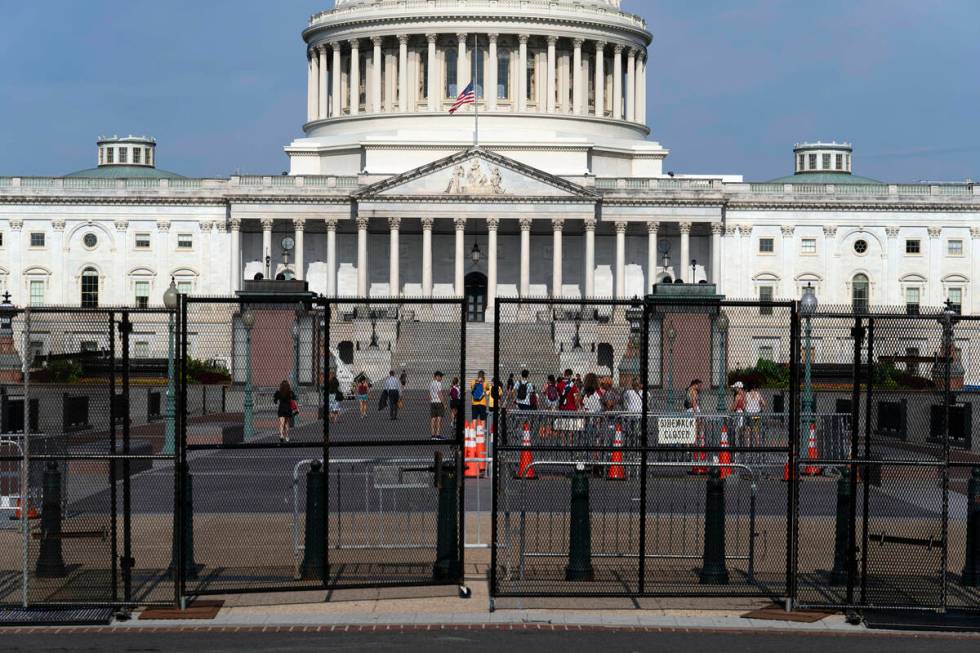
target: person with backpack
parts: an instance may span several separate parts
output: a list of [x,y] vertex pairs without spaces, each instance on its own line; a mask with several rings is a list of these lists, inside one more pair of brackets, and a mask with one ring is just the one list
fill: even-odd
[[535,391],[534,385],[529,381],[529,370],[523,369],[520,375],[520,380],[516,382],[514,393],[516,406],[518,410],[533,410],[536,408]]
[[[562,380],[557,383],[558,401],[558,410],[564,412],[577,412],[581,407],[581,396],[573,378],[573,373],[571,369],[565,369]],[[555,418],[554,423],[554,429],[567,445],[573,444],[575,432],[581,431],[585,425],[581,419],[571,418]]]
[[487,416],[488,397],[490,392],[490,385],[486,379],[484,370],[479,370],[476,378],[470,385],[472,419],[486,422]]
[[458,377],[453,377],[449,395],[451,416],[453,428],[455,427],[457,416],[462,407],[462,391],[460,385],[460,381]]
[[556,378],[553,374],[549,374],[547,378],[547,382],[543,390],[544,406],[544,410],[556,410],[558,405],[559,397]]

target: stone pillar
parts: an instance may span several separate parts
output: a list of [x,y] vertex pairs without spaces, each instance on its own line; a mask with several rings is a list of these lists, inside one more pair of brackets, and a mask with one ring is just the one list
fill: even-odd
[[627,77],[626,98],[626,119],[630,122],[635,122],[636,118],[636,49],[631,47],[628,52],[627,57],[627,66],[626,73]]
[[628,223],[623,221],[615,222],[616,240],[615,265],[615,297],[621,299],[626,296],[625,279],[625,239]]
[[341,117],[343,104],[342,100],[341,75],[341,46],[340,42],[333,42],[330,46],[332,50],[331,82],[332,82],[331,103],[332,115],[334,118]]
[[400,265],[399,234],[400,222],[400,218],[396,217],[389,217],[388,222],[390,231],[389,238],[389,296],[394,297],[400,297],[400,281],[399,277]]
[[[262,262],[265,279],[274,279],[274,274],[271,261],[272,241],[272,232],[274,220],[271,218],[261,218],[262,236]],[[265,261],[269,261],[268,265]]]
[[[971,242],[970,258],[972,267],[970,279],[980,279],[980,226],[970,226]],[[970,314],[976,314],[978,305],[980,307],[980,294],[974,289],[970,294],[969,300],[973,308],[968,310]]]
[[577,38],[573,40],[572,84],[573,106],[573,114],[580,115],[584,113],[584,99],[585,97],[582,70],[582,46],[585,39]]
[[607,44],[603,41],[597,41],[595,47],[596,54],[595,65],[595,77],[594,81],[595,89],[595,117],[604,117],[604,83],[605,76],[604,63],[604,50]]
[[457,33],[458,42],[457,57],[457,95],[462,92],[468,83],[470,75],[466,61],[466,45],[467,33]]
[[316,76],[318,70],[315,64],[318,60],[315,50],[308,50],[308,98],[307,123],[315,119],[316,111],[315,107],[316,103],[315,99],[318,91],[317,87]]
[[373,52],[372,53],[372,70],[373,70],[371,82],[372,88],[371,98],[372,102],[372,111],[379,114],[382,110],[382,74],[383,56],[382,51],[383,37],[377,36],[372,37]]
[[368,284],[368,228],[369,220],[365,217],[358,217],[356,221],[357,231],[357,289],[358,297],[362,298],[367,297],[369,289]]
[[359,103],[360,97],[359,93],[360,81],[359,48],[359,39],[352,39],[350,42],[351,51],[350,60],[350,72],[349,76],[350,86],[350,115],[357,115],[359,111]]
[[547,61],[546,84],[546,109],[547,113],[554,113],[556,109],[556,50],[557,36],[547,36]]
[[408,36],[403,34],[398,36],[399,46],[398,79],[398,100],[399,112],[404,113],[408,111],[409,88],[408,87]]
[[325,119],[329,117],[328,100],[328,81],[329,75],[328,71],[327,50],[326,46],[320,45],[317,50],[319,61],[318,102],[318,119]]
[[231,263],[231,290],[236,291],[240,290],[242,286],[243,271],[241,263],[241,247],[240,234],[241,220],[237,218],[229,218],[227,222],[230,233]]
[[613,70],[613,118],[619,120],[623,118],[623,109],[622,102],[623,98],[622,87],[622,55],[623,45],[616,44],[614,47]]
[[783,299],[790,300],[795,299],[797,294],[795,290],[795,264],[796,254],[794,246],[794,237],[795,227],[792,225],[785,224],[781,226],[782,240],[782,258],[783,262],[782,271],[782,289]]
[[489,38],[487,72],[487,86],[484,90],[488,111],[496,111],[497,107],[498,73],[498,34],[489,32],[488,37]]
[[679,226],[681,237],[681,251],[679,264],[681,267],[681,277],[685,283],[694,283],[691,267],[690,252],[690,234],[692,223],[688,222],[680,222]]
[[296,279],[301,280],[305,279],[304,263],[304,244],[305,218],[293,218],[294,232],[294,244],[295,250],[294,261],[295,275]]
[[562,237],[565,218],[553,218],[552,222],[553,232],[553,263],[552,286],[552,297],[557,298],[562,298],[563,269]]
[[426,35],[428,50],[428,59],[427,63],[428,73],[428,85],[427,89],[428,97],[428,111],[433,112],[438,111],[439,101],[439,92],[440,86],[439,81],[437,55],[437,34],[430,33]]
[[[826,304],[841,303],[835,275],[834,273],[836,268],[835,263],[836,239],[837,225],[825,225],[823,228],[823,241],[821,244],[821,253],[825,264],[824,285],[825,289],[820,301]],[[744,232],[741,237],[745,238],[746,234]],[[742,260],[747,261],[747,257]]]
[[637,59],[636,82],[636,121],[642,124],[646,124],[646,55],[641,52],[641,56]]
[[532,225],[532,218],[528,217],[522,217],[519,221],[521,234],[520,249],[520,295],[522,298],[527,297],[529,293],[530,277],[530,233]]
[[527,69],[528,65],[527,56],[527,45],[529,34],[519,34],[519,56],[518,85],[517,89],[518,95],[518,111],[524,113],[527,109]]
[[422,277],[423,295],[431,298],[433,289],[432,249],[432,229],[434,221],[432,218],[421,218],[422,234]]
[[593,298],[595,293],[594,284],[595,262],[595,236],[596,222],[595,218],[587,218],[583,224],[585,232],[585,254],[584,258],[585,274],[585,298]]
[[648,292],[651,290],[657,279],[658,255],[658,240],[659,222],[653,221],[647,223],[648,241],[647,281],[646,286]]
[[458,297],[463,297],[465,290],[465,236],[466,218],[457,218],[454,220],[455,232],[454,282],[455,292]]
[[[901,296],[900,284],[891,279],[898,273],[900,264],[898,243],[899,227],[895,226],[887,226],[885,230],[887,238],[887,255],[885,271],[883,277],[884,287],[884,304],[899,306],[905,304],[905,298]],[[821,255],[826,255],[826,251],[821,251]]]
[[326,289],[325,293],[327,297],[336,297],[337,293],[336,282],[336,239],[337,219],[325,219],[326,235]]
[[929,239],[928,259],[929,297],[929,304],[933,306],[941,306],[946,299],[943,295],[943,289],[941,277],[942,244],[941,239],[942,227],[936,226],[931,226],[927,228]]
[[493,315],[493,309],[496,303],[497,283],[497,232],[499,225],[499,218],[487,218],[488,236],[488,254],[487,252],[488,287],[487,306],[489,315]]
[[724,225],[720,222],[713,222],[711,225],[712,238],[711,243],[711,274],[710,278],[711,282],[715,284],[716,288],[720,288],[721,278],[722,254],[722,238],[724,230]]
[[741,255],[739,231],[736,225],[725,225],[725,237],[723,244],[722,256],[724,257],[726,270],[728,274],[721,277],[720,293],[737,297],[743,297],[739,284],[739,279],[747,274],[749,267],[745,265]]

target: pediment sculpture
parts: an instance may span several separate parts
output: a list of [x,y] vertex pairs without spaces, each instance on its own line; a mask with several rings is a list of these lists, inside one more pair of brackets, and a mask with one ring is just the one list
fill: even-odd
[[498,195],[504,193],[502,174],[499,167],[495,166],[490,168],[489,175],[484,173],[483,164],[475,158],[468,168],[462,164],[455,166],[444,194],[461,195]]

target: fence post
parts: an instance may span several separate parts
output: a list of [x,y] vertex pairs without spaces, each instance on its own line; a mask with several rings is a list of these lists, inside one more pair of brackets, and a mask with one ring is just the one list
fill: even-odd
[[193,504],[193,478],[189,471],[189,465],[185,462],[180,462],[177,473],[183,478],[182,487],[181,506],[182,514],[178,529],[179,533],[174,539],[173,546],[173,554],[169,569],[172,573],[176,571],[180,565],[184,578],[197,579],[197,565],[194,559]]
[[830,579],[832,585],[841,585],[848,582],[850,565],[849,560],[849,535],[853,520],[850,510],[851,502],[851,471],[849,466],[845,466],[842,470],[837,485],[834,556],[833,566]]
[[571,498],[569,524],[570,528],[569,539],[569,562],[566,568],[566,581],[594,581],[594,572],[591,561],[591,539],[589,493],[589,480],[584,464],[578,463],[576,467],[571,484]]
[[728,585],[729,576],[725,563],[725,480],[721,478],[721,473],[719,467],[712,467],[706,481],[705,526],[703,564],[699,577],[700,585]]
[[306,580],[322,580],[324,576],[324,554],[323,549],[325,545],[324,514],[324,506],[322,502],[324,476],[321,461],[313,461],[306,477],[306,516],[304,546],[304,557],[301,569],[301,579]]
[[461,578],[461,568],[458,544],[459,531],[458,526],[458,497],[457,468],[455,462],[443,462],[438,453],[434,470],[438,492],[437,539],[437,559],[433,567],[433,580],[437,582],[457,580]]
[[965,562],[961,578],[962,585],[969,587],[980,587],[980,466],[972,468],[972,472],[968,487],[967,524]]
[[36,576],[40,578],[60,578],[65,576],[65,565],[62,555],[61,530],[62,515],[61,510],[61,475],[56,461],[48,461],[43,477],[43,492],[39,558],[36,565]]

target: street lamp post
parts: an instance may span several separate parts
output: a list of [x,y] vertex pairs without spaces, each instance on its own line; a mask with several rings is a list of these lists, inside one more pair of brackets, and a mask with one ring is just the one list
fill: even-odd
[[292,385],[294,392],[297,392],[299,385],[299,336],[300,332],[299,325],[299,315],[297,314],[292,325],[293,347],[293,358],[292,381]]
[[255,315],[249,308],[241,316],[241,322],[245,330],[245,394],[243,402],[243,440],[247,442],[251,440],[254,434],[253,411],[254,406],[252,380],[251,347],[252,329],[255,323]]
[[725,313],[719,313],[715,323],[719,338],[718,374],[717,391],[717,410],[719,413],[724,412],[727,408],[726,394],[727,382],[727,335],[730,324],[729,319]]
[[174,366],[175,344],[175,332],[174,317],[178,302],[178,293],[173,276],[170,284],[163,294],[163,303],[168,312],[168,342],[167,365],[167,382],[165,416],[165,437],[162,453],[166,455],[174,455],[175,447],[175,381]]
[[804,318],[804,382],[802,402],[803,423],[800,431],[805,435],[814,418],[815,409],[812,382],[812,351],[812,317],[817,309],[818,302],[811,283],[804,288],[804,293],[800,302],[800,312]]
[[668,346],[668,361],[667,394],[667,410],[673,410],[674,406],[674,400],[673,396],[674,388],[673,370],[674,358],[674,345],[677,335],[677,333],[672,322],[668,322],[668,327],[666,335]]

